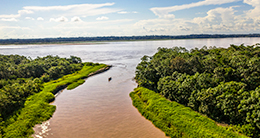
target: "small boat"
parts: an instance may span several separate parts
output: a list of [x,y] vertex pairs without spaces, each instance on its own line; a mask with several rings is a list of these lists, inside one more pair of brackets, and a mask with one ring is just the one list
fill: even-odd
[[112,79],[112,77],[110,77],[109,76],[108,81],[111,81]]

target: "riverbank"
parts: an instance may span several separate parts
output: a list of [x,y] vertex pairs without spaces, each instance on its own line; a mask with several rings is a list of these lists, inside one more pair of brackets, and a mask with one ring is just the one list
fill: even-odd
[[8,46],[15,45],[13,46],[22,45],[33,45],[31,46],[36,45],[53,45],[51,46],[60,45],[95,45],[104,44],[108,42],[96,42],[84,41],[80,41],[78,42],[62,42],[54,43],[56,42],[46,43],[20,43],[16,44],[18,43],[8,44],[0,44],[0,48],[2,46]]
[[176,36],[164,35],[136,36],[107,36],[87,37],[78,37],[58,38],[46,38],[26,39],[0,39],[0,45],[3,44],[3,45],[8,44],[35,44],[35,43],[39,44],[57,43],[65,43],[84,42],[102,42],[121,41],[138,41],[157,40],[169,40],[188,39],[200,39],[219,38],[225,38],[252,37],[260,37],[260,34],[192,34],[188,35],[178,35]]
[[190,108],[182,105],[176,102],[167,100],[159,94],[152,91],[143,87],[139,87],[134,90],[135,91],[130,93],[130,97],[132,98],[133,104],[145,118],[151,121],[155,126],[164,131],[167,136],[174,137],[195,137],[193,138],[202,137],[246,137],[235,132],[231,131],[226,127],[218,126],[216,122],[194,111]]
[[54,94],[58,92],[60,89],[63,89],[70,84],[84,78],[88,78],[91,73],[96,74],[100,73],[109,69],[111,66],[106,65],[104,64],[84,63],[84,65],[82,69],[72,74],[66,75],[59,79],[48,82],[43,84],[44,87],[42,91],[33,95],[29,96],[25,102],[24,107],[22,108],[4,122],[6,126],[6,128],[4,128],[4,133],[3,137],[7,138],[20,137],[28,137],[34,133],[32,127],[38,124],[51,118],[56,108],[57,107],[49,104],[49,103],[55,99],[55,98]]
[[[92,72],[90,73],[86,76],[84,75],[80,77],[82,78],[80,78],[77,80],[76,80],[70,84],[68,86],[67,84],[62,86],[60,90],[57,90],[59,91],[67,87],[68,90],[71,90],[84,83],[85,82],[84,78],[85,79],[94,75],[96,75],[104,72],[108,70],[112,67],[111,65],[107,65],[107,66],[97,70],[97,71]],[[86,72],[82,70],[81,70],[80,72]],[[57,92],[53,94],[57,95],[56,94]],[[85,68],[84,70],[86,70]]]

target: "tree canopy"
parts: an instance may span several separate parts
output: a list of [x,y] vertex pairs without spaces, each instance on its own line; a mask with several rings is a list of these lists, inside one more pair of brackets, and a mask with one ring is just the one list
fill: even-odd
[[144,56],[141,60],[136,69],[136,79],[139,85],[140,86],[148,88],[161,94],[170,100],[175,101],[191,108],[217,121],[238,126],[242,130],[251,130],[249,131],[243,131],[244,134],[254,137],[259,137],[260,127],[260,79],[260,49],[259,44],[248,46],[244,46],[243,44],[239,46],[232,45],[228,48],[204,47],[200,49],[196,48],[189,51],[182,47],[164,48],[158,48],[158,52],[152,56]]
[[0,138],[3,133],[3,129],[5,124],[9,124],[4,122],[5,121],[18,110],[24,106],[24,103],[29,96],[38,93],[42,90],[43,86],[42,87],[43,82],[48,82],[48,81],[57,79],[63,76],[74,72],[82,69],[83,65],[82,60],[78,57],[72,56],[69,58],[61,58],[57,56],[53,56],[39,57],[33,60],[24,56],[14,55],[0,55],[0,122],[1,120],[0,127]]

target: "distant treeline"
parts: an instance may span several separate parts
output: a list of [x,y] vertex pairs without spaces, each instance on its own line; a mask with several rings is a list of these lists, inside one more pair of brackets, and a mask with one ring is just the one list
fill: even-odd
[[181,35],[175,36],[163,35],[159,35],[139,36],[112,36],[92,37],[81,37],[57,38],[47,38],[27,39],[0,39],[0,44],[4,45],[7,44],[32,44],[51,43],[64,43],[69,42],[88,41],[125,41],[144,40],[155,40],[174,39],[191,39],[210,38],[228,38],[247,37],[260,37],[260,34],[192,34],[190,35]]

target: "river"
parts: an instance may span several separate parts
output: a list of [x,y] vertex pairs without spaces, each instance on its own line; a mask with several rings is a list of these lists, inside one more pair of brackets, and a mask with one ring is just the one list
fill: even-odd
[[[243,43],[246,45],[251,45],[256,43],[260,43],[260,38],[225,38],[223,39],[200,39],[178,40],[150,41],[115,42],[110,42],[105,44],[85,45],[8,45],[0,46],[0,54],[6,54],[4,55],[15,54],[22,55],[33,58],[46,56],[49,55],[57,55],[61,57],[68,57],[71,55],[80,57],[85,62],[96,62],[108,64],[113,66],[111,69],[103,73],[87,78],[84,84],[72,90],[64,90],[60,92],[53,103],[57,108],[51,119],[40,125],[34,127],[35,132],[34,137],[63,138],[102,138],[106,137],[125,138],[149,138],[157,138],[166,137],[163,132],[158,129],[149,121],[144,118],[133,106],[129,94],[137,85],[134,80],[135,72],[135,68],[140,61],[140,58],[144,55],[152,56],[156,52],[158,47],[168,47],[181,46],[186,48],[189,50],[196,47],[200,48],[205,45],[208,46],[227,47],[231,44],[239,45]],[[111,81],[107,81],[109,77],[113,77]]]

